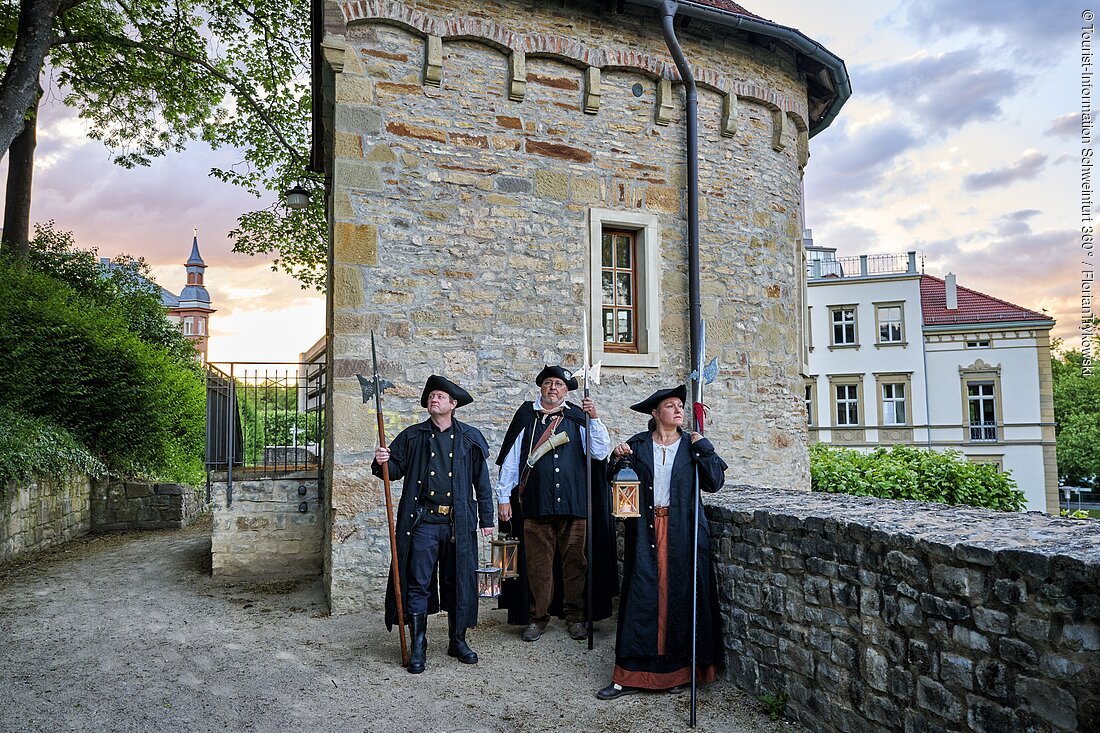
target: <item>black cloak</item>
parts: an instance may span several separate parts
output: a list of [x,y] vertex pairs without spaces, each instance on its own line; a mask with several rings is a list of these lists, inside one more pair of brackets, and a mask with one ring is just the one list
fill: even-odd
[[[615,535],[611,504],[610,488],[606,478],[606,461],[592,459],[592,516],[587,526],[592,535],[593,555],[588,561],[592,572],[592,621],[598,621],[610,617],[612,612],[612,599],[618,592],[618,570]],[[513,520],[500,523],[501,531],[509,532],[519,539],[518,566],[519,578],[504,580],[497,606],[508,610],[508,624],[525,625],[529,623],[530,601],[527,577],[525,544],[523,540],[524,517],[522,504],[514,487],[510,500]],[[532,427],[537,417],[532,401],[526,401],[515,413],[507,431],[496,464],[501,467],[516,440]],[[554,595],[549,610],[550,615],[563,617],[562,606],[564,593],[559,566],[555,563]],[[567,402],[563,413],[565,418],[584,427],[586,414],[577,406]],[[520,464],[522,469],[528,455],[531,440],[525,440],[521,446]]]
[[[478,611],[478,591],[476,577],[478,562],[477,527],[492,527],[494,514],[494,502],[487,465],[489,450],[485,439],[479,430],[453,418],[456,447],[453,463],[453,507],[456,569],[454,597],[440,597],[437,571],[431,580],[428,613],[434,613],[442,609],[454,613],[459,628],[476,627]],[[429,419],[401,431],[390,444],[389,472],[391,480],[404,479],[397,512],[396,535],[403,601],[403,608],[407,608],[407,563],[420,483],[427,480],[431,423]],[[391,569],[387,585],[385,620],[388,630],[396,623],[396,607]],[[371,471],[381,477],[381,465],[373,461]]]
[[[616,657],[657,657],[657,559],[653,534],[654,515],[653,476],[653,442],[649,431],[630,437],[628,444],[633,452],[633,464],[640,481],[639,497],[641,517],[625,519],[625,550],[616,644]],[[691,659],[693,505],[695,466],[699,469],[700,489],[713,493],[722,487],[727,464],[715,453],[713,445],[705,437],[692,444],[686,436],[675,457],[670,487],[668,530],[668,570],[666,642],[666,657]],[[715,576],[712,563],[708,521],[704,512],[699,511],[697,660],[700,665],[720,664],[722,660],[721,621]]]

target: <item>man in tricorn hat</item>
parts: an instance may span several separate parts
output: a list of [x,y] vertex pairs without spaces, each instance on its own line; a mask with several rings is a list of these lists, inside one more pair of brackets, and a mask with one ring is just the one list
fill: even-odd
[[[579,407],[566,401],[567,392],[578,388],[577,380],[559,366],[546,366],[535,379],[541,394],[533,401],[524,402],[516,412],[506,434],[497,462],[501,469],[497,486],[498,516],[520,537],[519,580],[506,582],[500,605],[509,609],[509,623],[526,625],[521,639],[530,643],[539,640],[559,600],[555,595],[555,557],[560,558],[560,608],[573,640],[587,638],[585,594],[587,565],[586,531],[594,532],[593,589],[601,595],[593,600],[593,620],[610,616],[611,594],[616,590],[613,527],[609,514],[602,462],[611,451],[608,428],[599,419],[595,402],[586,396]],[[590,418],[593,473],[598,489],[594,489],[593,526],[588,528],[585,415]]]
[[[381,477],[382,464],[388,464],[391,479],[404,479],[397,515],[396,536],[404,606],[411,632],[412,642],[407,672],[416,674],[424,671],[426,660],[426,614],[442,609],[448,612],[449,640],[447,654],[466,664],[477,664],[478,657],[465,640],[466,629],[477,624],[478,596],[476,579],[477,557],[477,527],[487,537],[492,531],[493,518],[492,493],[487,467],[488,447],[481,431],[455,419],[453,411],[474,401],[467,391],[444,377],[433,375],[426,381],[420,404],[427,409],[430,418],[400,432],[387,448],[377,447],[371,471]],[[391,571],[386,600],[386,624],[389,629],[397,621]]]

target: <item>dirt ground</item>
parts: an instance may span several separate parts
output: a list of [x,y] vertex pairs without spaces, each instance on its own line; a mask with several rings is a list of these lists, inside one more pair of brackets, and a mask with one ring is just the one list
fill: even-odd
[[[642,694],[607,702],[598,701],[593,693],[607,683],[613,661],[614,625],[608,620],[597,625],[594,650],[569,638],[561,624],[552,624],[539,643],[526,644],[485,600],[479,626],[467,635],[482,662],[468,667],[446,656],[446,617],[440,614],[429,619],[428,671],[414,677],[401,669],[397,633],[387,633],[378,614],[326,615],[319,580],[296,583],[234,584],[211,577],[209,524],[199,523],[185,530],[92,536],[0,566],[0,732],[29,731],[470,731],[687,731],[689,694]],[[737,733],[790,733],[804,729],[785,721],[770,721],[760,702],[721,681],[700,689],[697,730]]]

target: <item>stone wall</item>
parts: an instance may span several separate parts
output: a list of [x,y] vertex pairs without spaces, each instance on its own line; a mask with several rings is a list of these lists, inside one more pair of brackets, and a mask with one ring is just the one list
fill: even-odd
[[32,481],[0,483],[0,562],[22,553],[45,548],[86,534],[91,527],[90,508],[91,481],[87,475],[72,475],[60,478],[39,477]]
[[91,502],[92,531],[111,531],[180,528],[185,526],[203,510],[205,501],[205,489],[179,484],[121,481],[98,481],[93,484]]
[[[323,106],[328,132],[332,233],[329,293],[332,513],[326,574],[334,613],[381,601],[388,561],[381,487],[368,471],[376,436],[373,410],[363,405],[355,373],[370,374],[370,331],[378,332],[382,375],[397,385],[387,396],[386,421],[389,436],[423,416],[417,400],[426,377],[441,372],[466,387],[477,401],[460,412],[497,447],[515,407],[536,393],[532,380],[545,363],[578,367],[582,361],[583,315],[592,305],[590,219],[598,209],[652,217],[661,239],[652,277],[658,316],[653,340],[659,358],[653,367],[605,367],[603,385],[593,391],[615,440],[623,440],[645,426],[627,407],[656,389],[684,381],[688,350],[684,97],[654,15],[626,5],[624,13],[602,13],[591,3],[359,0],[328,4],[324,50],[332,98]],[[807,156],[805,84],[790,55],[776,47],[754,45],[716,26],[693,22],[681,40],[700,80],[701,287],[709,356],[718,356],[722,372],[708,392],[712,421],[707,430],[731,464],[730,480],[808,489],[805,419],[799,399],[800,175]]]
[[757,694],[787,695],[787,712],[815,732],[880,731],[1005,733],[1009,731],[1100,731],[1100,539],[1096,522],[1054,519],[1039,513],[1019,514],[842,496],[742,489],[707,498],[725,620],[728,673],[739,685]]
[[227,500],[227,485],[224,474],[212,476],[211,489],[213,518],[212,563],[214,576],[281,579],[320,575],[322,568],[323,507],[319,503],[318,479],[316,470],[294,474],[271,476],[244,473],[241,478],[234,476],[231,500]]

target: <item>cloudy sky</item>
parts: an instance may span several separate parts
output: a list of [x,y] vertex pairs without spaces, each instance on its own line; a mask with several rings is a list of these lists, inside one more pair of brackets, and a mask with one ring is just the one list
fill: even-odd
[[[1071,340],[1080,325],[1079,291],[1080,49],[1081,5],[1067,2],[916,0],[885,2],[881,0],[772,0],[768,3],[745,1],[747,9],[805,33],[845,60],[855,93],[831,127],[812,140],[806,179],[807,222],[818,245],[836,247],[840,256],[917,250],[929,274],[957,273],[960,284],[1057,317],[1055,334]],[[323,300],[257,260],[232,253],[227,236],[239,213],[267,204],[206,176],[211,166],[234,163],[236,155],[196,145],[135,171],[114,167],[102,145],[84,137],[80,122],[54,99],[46,106],[40,126],[32,218],[55,219],[60,228],[74,231],[78,242],[108,256],[123,252],[146,257],[160,284],[178,293],[194,226],[208,267],[207,284],[218,312],[212,319],[211,360],[293,361],[324,332]]]

